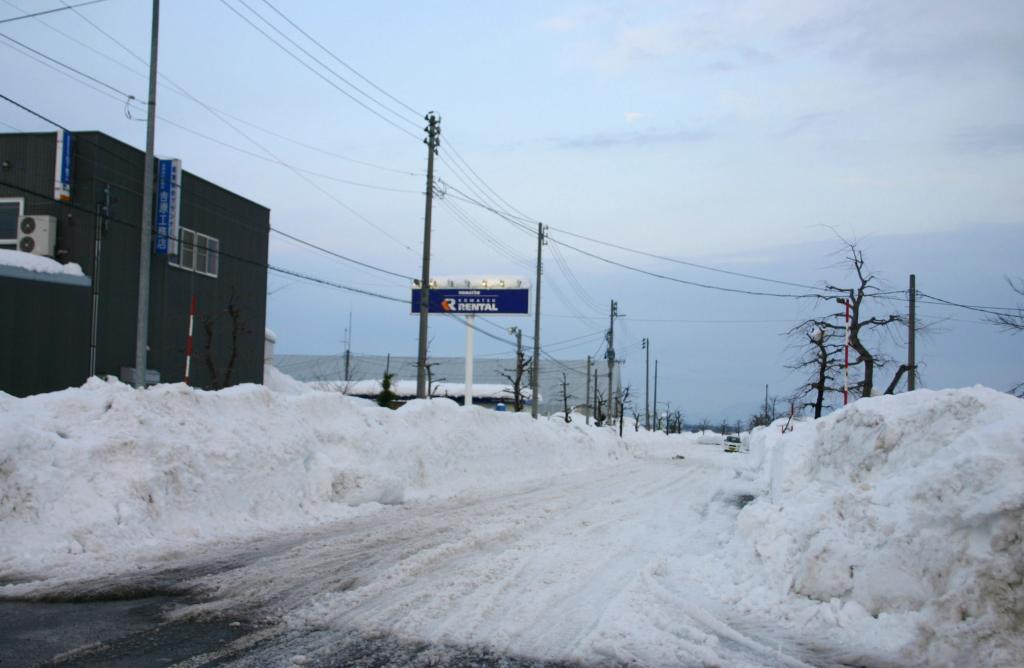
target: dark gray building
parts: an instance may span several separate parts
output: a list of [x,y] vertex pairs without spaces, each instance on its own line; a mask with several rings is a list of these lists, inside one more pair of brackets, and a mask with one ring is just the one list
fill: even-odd
[[[0,306],[4,314],[0,331],[0,391],[21,396],[79,385],[91,375],[121,376],[123,369],[134,367],[138,288],[144,153],[100,132],[75,133],[63,160],[69,169],[61,175],[61,146],[56,133],[0,134],[0,249],[8,251],[0,265]],[[152,254],[151,262],[148,369],[158,372],[161,383],[183,381],[191,302],[195,299],[194,351],[191,363],[191,385],[210,388],[245,382],[262,382],[266,299],[269,210],[190,173],[182,172],[180,180],[180,227],[176,240],[177,254]],[[56,229],[41,241],[51,243],[55,262],[80,264],[84,277],[21,269],[22,257],[10,253],[25,237],[24,215]]]

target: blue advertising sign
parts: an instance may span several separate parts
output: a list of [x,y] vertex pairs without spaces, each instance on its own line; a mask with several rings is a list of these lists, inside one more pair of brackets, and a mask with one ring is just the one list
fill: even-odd
[[[529,315],[529,288],[438,288],[428,289],[429,313],[465,315]],[[420,307],[420,288],[412,288],[411,313],[418,314]]]
[[72,146],[73,142],[71,133],[60,129],[57,133],[54,187],[54,198],[59,201],[70,201],[71,197]]
[[159,255],[164,255],[168,253],[169,245],[170,219],[170,207],[172,186],[173,166],[171,160],[158,160],[158,178],[157,195],[155,252]]
[[161,255],[170,254],[177,255],[177,248],[178,224],[180,196],[180,161],[176,159],[159,159],[157,170],[158,179],[157,188],[156,225],[155,253]]

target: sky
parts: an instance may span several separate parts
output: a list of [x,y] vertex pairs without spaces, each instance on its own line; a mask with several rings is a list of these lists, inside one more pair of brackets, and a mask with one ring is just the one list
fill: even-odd
[[[803,380],[785,368],[798,353],[786,332],[805,319],[837,311],[827,299],[741,295],[653,277],[584,255],[575,249],[671,278],[740,290],[793,294],[821,293],[821,285],[851,285],[842,252],[845,241],[857,241],[883,290],[905,290],[910,272],[926,294],[962,304],[1010,307],[1024,300],[1009,289],[1005,277],[1022,275],[1019,254],[1024,245],[1024,5],[1018,2],[870,1],[593,2],[287,3],[282,0],[176,1],[161,7],[156,153],[181,159],[185,169],[271,208],[272,227],[401,276],[419,276],[422,250],[426,156],[423,115],[432,110],[441,116],[441,151],[435,167],[442,195],[434,201],[432,274],[532,276],[537,224],[516,225],[465,199],[550,225],[542,293],[542,341],[558,358],[602,357],[610,300],[619,302],[615,350],[634,389],[644,385],[643,337],[659,365],[659,398],[693,418],[744,418],[756,411],[765,389],[784,397]],[[88,83],[1,37],[5,94],[73,130],[100,130],[142,148],[151,4],[136,0],[107,0],[72,11],[0,24],[0,33],[103,82]],[[415,355],[418,324],[405,305],[271,273],[267,316],[281,352],[326,354],[343,350],[350,311],[354,351]],[[923,386],[937,388],[981,383],[1004,390],[1024,379],[1023,339],[996,330],[980,312],[931,304],[918,309],[928,328],[918,346]],[[272,234],[271,263],[347,286],[405,300],[410,281],[354,265]],[[431,353],[459,356],[465,347],[461,323],[431,321]],[[814,291],[686,266],[596,244],[573,234],[701,265],[814,287]],[[0,102],[0,131],[49,131],[53,126]],[[60,6],[60,1],[0,0],[0,20]],[[532,320],[512,317],[480,325],[502,339],[511,325],[533,334]],[[477,353],[496,356],[510,349],[506,343],[477,335]],[[905,336],[897,331],[879,341],[879,348],[901,359]],[[882,301],[876,313],[905,310],[906,302]],[[298,61],[243,19],[243,15],[291,51]],[[322,51],[286,20],[329,49]]]

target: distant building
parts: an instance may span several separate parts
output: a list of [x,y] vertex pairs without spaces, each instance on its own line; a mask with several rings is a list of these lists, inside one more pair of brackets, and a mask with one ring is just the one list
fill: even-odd
[[[562,391],[563,371],[567,383],[570,407],[576,406],[582,412],[587,401],[586,360],[571,359],[554,361],[544,357],[541,361],[539,385],[540,401],[539,410],[544,415],[563,411]],[[349,370],[348,377],[353,388],[364,388],[354,381],[378,382],[383,376],[386,364],[390,363],[390,369],[395,375],[394,383],[411,397],[415,394],[416,357],[383,356],[352,353],[348,361]],[[344,385],[346,360],[344,355],[304,355],[274,353],[274,365],[283,372],[299,380],[324,382],[332,386]],[[510,405],[510,400],[499,398],[510,396],[511,383],[507,377],[515,366],[514,358],[477,357],[474,361],[474,402],[480,404],[489,405],[501,400]],[[461,357],[430,357],[433,396],[449,396],[461,402],[464,390],[465,360]],[[592,368],[597,370],[600,394],[603,398],[607,393],[607,363],[602,359]],[[530,388],[529,373],[523,375],[524,388]],[[614,381],[617,388],[620,381],[617,373]],[[378,384],[364,386],[368,388],[380,388]],[[371,397],[371,389],[366,389],[364,393]]]
[[[0,391],[21,396],[79,385],[91,375],[122,376],[123,371],[134,367],[139,274],[140,228],[145,153],[99,132],[82,132],[70,136],[65,133],[0,134],[0,306],[5,314],[0,332]],[[244,382],[263,382],[269,210],[179,168],[174,186],[156,194],[155,213],[174,196],[180,222],[173,236],[154,234],[149,301],[148,375],[165,383],[184,380],[190,307],[195,299],[194,352],[190,368],[191,383],[198,387],[216,387]],[[157,247],[166,244],[167,254],[157,254]]]

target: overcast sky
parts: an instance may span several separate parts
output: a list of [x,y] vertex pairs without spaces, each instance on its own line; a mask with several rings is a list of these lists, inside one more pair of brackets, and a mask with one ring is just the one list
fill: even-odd
[[[184,168],[270,207],[273,227],[402,275],[419,276],[426,160],[421,115],[432,109],[442,116],[442,152],[436,175],[451,187],[435,205],[433,273],[531,275],[536,238],[482,209],[457,199],[460,191],[476,198],[451,146],[500,197],[523,214],[551,225],[551,237],[615,261],[689,281],[763,292],[802,293],[806,290],[682,266],[578,240],[571,232],[691,262],[796,283],[849,285],[839,237],[858,240],[886,290],[906,289],[907,275],[916,272],[922,292],[960,303],[1001,307],[1017,303],[1003,277],[1024,275],[1019,256],[1024,244],[1024,3],[923,1],[547,2],[245,2],[333,69],[389,108],[383,109],[325,71],[316,76],[234,13],[232,8],[271,32],[240,0],[163,2],[159,62],[161,72],[188,94],[163,84],[158,93],[157,153],[182,159]],[[560,357],[600,356],[609,300],[617,300],[624,315],[615,339],[629,382],[642,385],[641,337],[650,337],[661,371],[660,395],[690,417],[745,417],[754,411],[766,382],[781,396],[801,382],[783,367],[795,355],[783,333],[802,319],[833,312],[836,305],[811,299],[741,296],[650,278],[559,247],[569,278],[547,248],[543,341],[583,338],[551,350]],[[4,93],[72,129],[100,130],[143,148],[146,133],[137,102],[129,120],[122,93],[145,99],[145,67],[115,42],[148,59],[149,2],[108,0],[71,12],[0,24],[0,32],[105,82],[101,95],[3,43]],[[405,306],[271,274],[268,319],[283,352],[338,353],[351,309],[354,350],[368,353],[416,354],[416,321]],[[919,348],[927,388],[983,383],[1003,390],[1024,379],[1024,339],[1000,333],[974,311],[926,305],[920,313],[936,324]],[[359,268],[272,235],[271,263],[355,287],[405,299],[407,280]],[[463,327],[453,322],[432,322],[433,353],[454,356],[464,349]],[[5,103],[0,108],[2,130],[50,130],[46,124]],[[58,1],[0,0],[0,18],[60,6]],[[274,7],[359,73],[347,69],[291,28]],[[507,346],[478,336],[479,354],[499,355]],[[532,334],[532,322],[514,318],[494,321],[489,329],[517,325]],[[884,344],[901,357],[901,335]],[[314,69],[318,64],[275,35]],[[878,312],[906,307],[889,301]],[[341,88],[381,115],[353,102]]]

